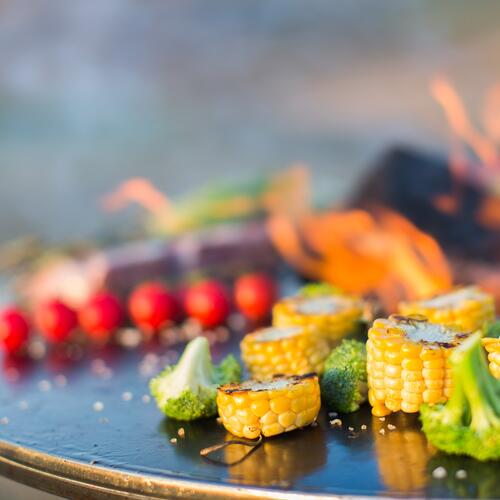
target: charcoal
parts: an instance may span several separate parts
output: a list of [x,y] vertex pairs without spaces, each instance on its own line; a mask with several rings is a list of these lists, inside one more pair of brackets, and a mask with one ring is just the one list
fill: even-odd
[[[500,259],[500,232],[488,229],[477,222],[476,217],[485,195],[484,189],[472,180],[458,180],[453,178],[449,168],[448,159],[443,155],[436,155],[406,147],[394,147],[385,152],[374,164],[368,174],[350,196],[347,204],[349,208],[360,208],[375,213],[382,208],[389,208],[403,215],[420,229],[434,237],[448,255],[466,258],[485,260],[496,264]],[[460,194],[458,209],[452,213],[445,213],[437,208],[435,201],[439,196],[452,194],[457,182]]]

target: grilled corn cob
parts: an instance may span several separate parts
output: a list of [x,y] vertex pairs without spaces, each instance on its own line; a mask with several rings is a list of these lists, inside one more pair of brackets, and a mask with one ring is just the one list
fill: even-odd
[[273,308],[273,326],[315,326],[317,331],[332,341],[336,341],[355,331],[357,325],[363,314],[364,306],[360,300],[349,296],[332,294],[311,297],[299,296],[284,299],[275,304]]
[[266,437],[272,436],[310,425],[317,417],[320,407],[320,390],[317,376],[313,373],[300,376],[286,377],[277,377],[266,382],[248,381],[241,384],[229,384],[219,387],[217,395],[217,407],[224,427],[235,436],[255,439],[262,435]]
[[252,377],[259,380],[268,379],[276,374],[291,375],[299,375],[312,372],[320,373],[323,369],[324,362],[330,351],[328,342],[323,336],[319,335],[312,329],[299,326],[289,327],[271,327],[258,330],[245,336],[240,344],[242,357],[250,372]]
[[500,338],[492,338],[488,337],[482,339],[483,345],[488,353],[488,358],[490,371],[495,378],[500,379]]
[[377,319],[369,330],[367,345],[367,366],[369,391],[368,395],[374,415],[381,416],[401,410],[408,413],[418,412],[421,402],[432,404],[445,401],[451,393],[452,387],[451,372],[446,360],[453,348],[461,343],[469,334],[454,328],[430,323],[425,317],[418,315],[408,317],[393,315],[386,319]]
[[382,422],[377,418],[373,418],[372,428],[379,471],[380,475],[390,494],[405,494],[423,490],[429,480],[426,468],[429,459],[435,454],[435,450],[427,441],[424,434],[418,428],[417,416],[401,413],[390,416],[390,422]]
[[417,314],[425,315],[431,322],[446,325],[453,325],[465,331],[475,331],[483,328],[487,322],[492,321],[495,316],[495,311],[494,300],[492,296],[473,286],[467,287],[460,287],[448,293],[439,295],[426,300],[411,302],[404,302],[399,304],[399,313],[406,316]]

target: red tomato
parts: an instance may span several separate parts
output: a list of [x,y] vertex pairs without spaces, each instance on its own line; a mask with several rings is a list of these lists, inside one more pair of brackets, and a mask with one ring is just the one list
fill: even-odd
[[39,305],[35,314],[35,319],[37,327],[41,330],[47,340],[55,343],[64,341],[72,332],[76,328],[78,323],[75,311],[59,300],[55,299]]
[[169,291],[162,283],[149,282],[141,285],[136,288],[130,296],[128,304],[130,316],[137,326],[146,331],[157,331],[163,326],[169,322],[175,322],[180,317],[180,307],[174,294]]
[[204,327],[209,328],[219,325],[225,321],[230,311],[230,301],[225,287],[217,281],[213,280],[208,280],[199,283],[188,289],[185,298],[185,308],[188,316],[197,319]]
[[78,316],[79,321],[82,328],[89,336],[97,340],[105,340],[111,332],[118,328],[123,323],[124,317],[123,307],[117,297],[108,292],[100,292],[93,296],[80,310]]
[[0,312],[0,345],[2,345],[4,351],[9,354],[14,354],[20,350],[23,345],[28,341],[30,326],[23,312],[14,307],[8,307]]
[[250,273],[242,276],[235,282],[234,295],[236,306],[243,315],[254,321],[262,320],[269,316],[274,302],[277,295],[276,284],[270,277],[262,273]]

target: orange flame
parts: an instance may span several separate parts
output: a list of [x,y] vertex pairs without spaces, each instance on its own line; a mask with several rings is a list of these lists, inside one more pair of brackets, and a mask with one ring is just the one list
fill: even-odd
[[134,202],[142,206],[154,214],[168,211],[171,205],[170,200],[161,192],[148,180],[144,178],[131,178],[122,183],[117,189],[103,198],[102,203],[104,208],[109,211],[117,211],[122,209],[130,203]]
[[451,273],[446,259],[438,244],[401,215],[388,210],[380,211],[375,217],[362,210],[342,212],[307,213],[296,219],[286,214],[272,214],[268,220],[269,234],[276,248],[289,263],[310,278],[327,281],[352,294],[374,294],[380,298],[387,310],[394,310],[398,301],[404,298],[412,299],[426,297],[450,288],[452,284]]
[[[485,194],[475,215],[477,222],[486,228],[493,230],[500,229],[500,200],[498,196],[498,186],[500,186],[500,153],[498,145],[500,144],[500,85],[493,86],[488,92],[485,99],[482,117],[483,132],[474,127],[462,100],[453,85],[444,77],[438,77],[431,82],[430,89],[431,94],[442,108],[447,118],[451,133],[451,145],[449,159],[449,164],[454,182],[452,193],[444,193],[433,200],[435,207],[443,213],[452,214],[458,213],[462,200],[462,194],[460,188],[461,182],[465,177],[484,187]],[[469,157],[468,150],[472,151],[477,158],[473,159]]]
[[[493,113],[500,108],[500,97],[498,88],[488,96],[485,117],[485,122],[486,134],[482,133],[473,126],[464,106],[463,102],[455,89],[449,81],[442,77],[434,79],[431,83],[431,94],[442,107],[455,138],[458,139],[471,148],[485,167],[492,168],[497,167],[499,158],[498,150],[493,138],[500,133],[499,118]],[[455,152],[460,160],[464,160],[465,154],[463,151],[459,151],[455,143]],[[461,164],[461,161],[451,163],[451,167],[456,167]],[[492,106],[491,111],[489,106]]]
[[228,188],[214,185],[211,189],[188,195],[176,202],[172,201],[155,187],[149,180],[142,178],[133,178],[125,181],[102,199],[102,207],[108,211],[119,211],[131,203],[136,203],[144,208],[150,213],[149,228],[156,233],[167,234],[175,234],[196,229],[212,223],[222,222],[239,218],[256,217],[270,211],[302,211],[304,202],[309,199],[309,173],[306,167],[296,163],[285,170],[274,173],[261,181],[238,185]]
[[500,199],[492,196],[486,196],[481,200],[481,204],[478,210],[477,215],[477,220],[482,226],[491,230],[500,230]]

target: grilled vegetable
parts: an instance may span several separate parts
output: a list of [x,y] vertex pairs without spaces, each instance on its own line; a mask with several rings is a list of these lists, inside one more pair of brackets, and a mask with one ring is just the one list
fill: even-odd
[[500,321],[491,324],[488,329],[486,336],[482,341],[485,348],[488,353],[489,367],[492,374],[498,379],[500,379]]
[[252,377],[259,380],[268,379],[276,374],[293,375],[299,375],[311,372],[322,372],[324,362],[330,351],[327,340],[313,330],[299,326],[291,326],[287,327],[272,327],[260,329],[245,336],[240,345],[242,357],[250,372]]
[[394,315],[386,319],[377,319],[368,333],[367,349],[368,393],[373,415],[381,416],[401,410],[408,413],[417,412],[422,402],[431,404],[445,401],[451,395],[452,383],[451,372],[446,360],[454,348],[470,335],[453,328],[430,323],[425,317],[417,315],[409,317]]
[[366,347],[364,343],[356,340],[343,340],[341,344],[331,352],[325,363],[325,369],[320,383],[322,400],[331,408],[339,411],[343,413],[350,413],[358,410],[361,403],[366,402],[368,389],[367,382],[366,357]]
[[313,373],[300,376],[286,377],[282,376],[266,381],[259,382],[251,380],[240,384],[230,384],[219,387],[217,395],[217,405],[224,427],[235,436],[255,439],[262,435],[266,437],[272,436],[310,425],[317,417],[320,407],[320,390],[317,376]]
[[211,358],[207,339],[203,337],[197,337],[187,345],[180,359],[176,365],[168,366],[150,382],[150,391],[155,398],[159,408],[169,417],[179,420],[194,420],[199,418],[215,416],[217,412],[216,403],[217,385],[226,383],[239,381],[241,377],[241,367],[235,358],[231,355],[227,356],[217,367],[213,365]]
[[363,314],[363,304],[359,299],[333,292],[329,285],[315,284],[304,288],[301,295],[284,299],[275,304],[273,311],[273,326],[316,326],[317,331],[333,342],[343,338],[348,334],[356,331]]
[[433,406],[423,405],[421,409],[421,418],[424,431],[429,441],[439,449],[451,454],[468,455],[482,461],[500,459],[500,380],[495,379],[488,370],[487,362],[481,344],[480,333],[472,336],[453,352],[449,360],[451,366],[454,386],[453,392],[447,403]]
[[460,328],[464,331],[475,331],[483,328],[487,322],[494,321],[495,313],[494,300],[492,296],[473,286],[458,288],[448,293],[439,295],[430,299],[413,302],[404,302],[399,305],[399,312],[403,315],[410,316],[408,315],[419,314],[426,316],[431,322],[446,325],[453,325]]

